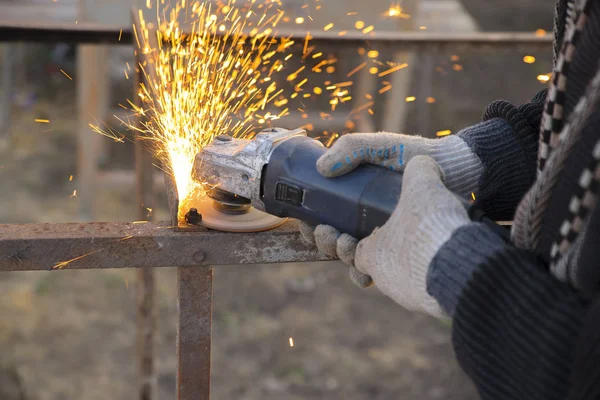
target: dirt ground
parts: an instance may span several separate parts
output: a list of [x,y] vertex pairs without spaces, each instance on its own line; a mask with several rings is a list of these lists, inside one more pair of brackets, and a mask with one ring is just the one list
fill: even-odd
[[[450,326],[424,316],[406,312],[375,290],[363,291],[351,285],[344,267],[336,263],[271,266],[224,267],[215,269],[214,292],[212,385],[213,399],[257,400],[262,399],[446,399],[477,399],[476,391],[454,361],[450,339]],[[135,378],[135,270],[71,271],[54,272],[0,273],[0,400],[106,400],[132,400]],[[61,222],[78,220],[78,198],[72,196],[78,181],[68,179],[76,172],[75,113],[73,82],[42,80],[17,90],[9,139],[0,139],[0,223]],[[431,131],[475,123],[489,100],[504,96],[518,102],[542,88],[535,80],[535,75],[551,70],[547,56],[531,67],[521,63],[522,54],[511,54],[512,60],[501,55],[463,58],[464,73],[432,81],[437,101]],[[157,288],[156,301],[158,327],[156,346],[157,389],[160,399],[175,399],[175,355],[176,275],[173,269],[156,270]],[[101,183],[98,193],[98,219],[106,221],[130,221],[136,218],[132,184],[110,185]],[[498,26],[490,2],[465,1],[485,30],[513,29],[532,30],[551,27],[551,11],[542,15],[534,6],[543,3],[535,0],[526,11],[540,18],[517,23],[502,10]],[[107,167],[131,165],[131,147],[112,144]],[[159,189],[160,204],[153,206],[157,220],[165,217],[164,197]],[[45,85],[44,93],[29,101],[30,88]],[[51,124],[34,124],[33,118],[51,118]],[[470,93],[462,102],[456,102],[456,93]],[[416,129],[418,120],[411,117],[408,124]],[[294,338],[294,347],[289,347],[289,337]],[[509,81],[507,67],[513,75]]]

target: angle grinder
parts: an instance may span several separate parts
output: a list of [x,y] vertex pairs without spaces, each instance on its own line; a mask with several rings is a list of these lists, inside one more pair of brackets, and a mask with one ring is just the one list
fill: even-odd
[[[228,231],[256,231],[269,229],[278,226],[288,218],[295,218],[312,225],[324,224],[333,226],[340,231],[361,239],[371,234],[374,229],[385,224],[396,207],[400,196],[403,174],[373,165],[363,164],[350,173],[336,178],[325,178],[316,169],[316,161],[327,150],[321,142],[308,137],[303,129],[289,130],[278,128],[270,128],[257,134],[254,139],[239,139],[224,135],[218,136],[196,156],[193,172],[193,179],[215,187],[198,207],[204,225],[210,228]],[[502,231],[506,231],[488,219],[465,199],[461,199],[473,220],[489,222]]]

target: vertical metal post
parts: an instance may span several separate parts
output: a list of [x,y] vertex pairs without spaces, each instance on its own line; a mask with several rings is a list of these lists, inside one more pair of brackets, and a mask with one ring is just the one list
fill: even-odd
[[137,322],[136,320],[137,338],[136,345],[138,365],[138,399],[143,400],[151,400],[155,385],[153,357],[154,332],[155,326],[154,309],[153,305],[154,301],[154,274],[152,268],[140,268],[137,274],[136,304]]
[[179,316],[177,332],[177,354],[178,362],[177,385],[177,400],[209,400],[210,391],[211,343],[212,308],[212,286],[213,272],[212,267],[178,267],[178,312]]
[[8,137],[8,133],[10,125],[12,105],[11,99],[14,89],[14,62],[16,55],[15,53],[16,45],[9,43],[4,43],[2,46],[2,64],[1,68],[2,72],[2,80],[0,84],[0,138]]
[[[137,326],[138,394],[139,400],[151,400],[154,392],[155,381],[153,356],[155,323],[154,306],[155,278],[153,269],[148,268],[139,268],[137,272],[136,300]],[[136,218],[140,220],[151,220],[151,214],[147,209],[153,207],[152,194],[152,187],[153,183],[152,176],[153,169],[152,162],[152,155],[144,149],[141,139],[136,133],[135,144],[136,190],[137,214]],[[134,83],[134,103],[140,107],[141,100],[138,95],[142,74],[139,70],[140,59],[137,48],[135,53],[136,69]]]
[[80,218],[85,221],[93,221],[98,169],[98,161],[102,148],[102,137],[96,133],[89,127],[89,123],[95,118],[102,120],[108,115],[108,99],[109,91],[108,68],[108,46],[102,45],[79,45],[77,52],[77,88],[79,124],[77,132],[78,141],[77,191],[80,204]]

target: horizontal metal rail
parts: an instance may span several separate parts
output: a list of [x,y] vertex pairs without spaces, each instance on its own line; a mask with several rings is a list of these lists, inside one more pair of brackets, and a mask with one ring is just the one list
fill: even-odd
[[15,271],[67,269],[181,267],[323,261],[327,259],[313,247],[302,241],[297,222],[291,221],[278,228],[267,232],[253,233],[228,233],[213,231],[202,231],[171,227],[166,223],[79,223],[57,224],[18,224],[0,225],[0,271]]
[[[378,32],[367,35],[357,32],[349,32],[342,36],[334,32],[310,32],[311,42],[325,47],[334,46],[355,47],[367,45],[371,47],[394,50],[423,50],[467,49],[473,51],[488,51],[502,48],[509,49],[548,50],[552,44],[553,39],[551,35],[538,36],[532,32],[485,32],[481,33]],[[100,43],[130,45],[133,39],[131,27],[114,27],[91,23],[50,23],[42,21],[28,22],[11,21],[0,18],[0,41],[26,41],[47,42],[58,41],[76,43]],[[293,38],[303,43],[307,35],[307,31],[291,31],[281,30],[276,33],[277,37]]]

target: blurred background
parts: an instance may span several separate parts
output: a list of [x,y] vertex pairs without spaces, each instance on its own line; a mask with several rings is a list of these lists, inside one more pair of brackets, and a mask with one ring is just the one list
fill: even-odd
[[[212,390],[213,399],[477,399],[475,390],[455,362],[450,341],[450,326],[424,316],[407,313],[375,290],[364,291],[352,286],[345,268],[337,263],[215,268],[214,287]],[[3,42],[0,38],[0,223],[103,221],[132,221],[138,219],[134,195],[134,151],[131,142],[115,143],[90,131],[86,122],[103,121],[118,130],[114,115],[123,115],[119,105],[132,97],[133,83],[124,72],[133,61],[132,46],[75,46],[64,43]],[[71,271],[54,272],[0,273],[0,400],[135,399],[135,270]],[[503,50],[486,54],[421,52],[378,56],[381,61],[409,62],[410,68],[400,71],[393,90],[379,95],[380,83],[373,90],[367,72],[361,78],[363,89],[376,97],[372,117],[347,123],[351,106],[338,108],[340,116],[322,117],[318,114],[331,111],[328,103],[295,104],[292,108],[306,107],[276,124],[288,128],[304,126],[316,137],[325,130],[342,134],[349,131],[388,130],[433,137],[444,131],[456,132],[479,121],[488,102],[502,98],[520,105],[546,86],[541,75],[551,72],[551,52],[540,54]],[[441,32],[511,31],[532,32],[552,29],[553,5],[545,0],[423,0],[410,2],[411,18],[397,23],[381,17],[392,5],[388,0],[357,1],[327,0],[328,12],[321,18],[353,26],[359,18],[374,24],[377,31],[414,30]],[[174,399],[176,361],[175,356],[176,270],[156,270],[156,341],[157,399]],[[81,18],[81,6],[90,17],[128,25],[128,16],[106,1],[48,0],[0,0],[0,21],[72,21]],[[364,58],[356,49],[330,49],[339,59],[337,83]],[[156,171],[155,204],[146,205],[155,220],[167,220],[166,199],[160,173]],[[78,103],[78,93],[91,82],[102,88],[95,96],[99,103],[90,108]],[[302,14],[301,2],[289,0],[291,13]],[[79,167],[83,162],[89,168],[84,174]],[[81,52],[91,55],[82,63]],[[359,13],[350,20],[347,13]],[[84,142],[88,153],[80,151]]]

